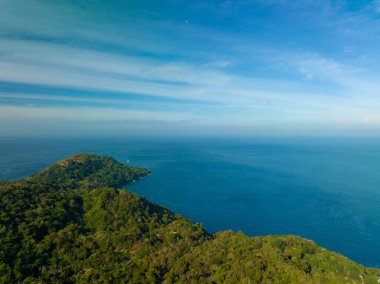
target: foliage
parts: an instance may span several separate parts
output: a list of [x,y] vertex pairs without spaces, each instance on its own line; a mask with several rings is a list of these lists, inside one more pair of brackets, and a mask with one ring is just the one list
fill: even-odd
[[80,189],[78,188],[91,189],[105,187],[121,187],[128,183],[143,177],[151,173],[146,169],[124,165],[112,158],[88,154],[77,154],[58,162],[37,174],[30,176],[29,181],[46,185],[60,189]]
[[[363,283],[377,283],[378,270],[365,268],[336,253],[323,249],[311,241],[294,236],[285,236],[247,237],[243,233],[227,231],[212,235],[207,233],[203,227],[127,191],[110,188],[102,188],[87,190],[95,185],[88,183],[88,177],[105,167],[105,161],[115,161],[91,155],[91,165],[75,161],[60,162],[28,180],[4,183],[0,187],[0,283],[12,283],[16,282],[31,283]],[[95,183],[108,184],[111,178],[104,172]],[[49,183],[54,175],[58,178]],[[88,185],[83,188],[76,188],[80,185]],[[58,177],[58,173],[63,173],[63,177]],[[72,182],[68,181],[77,178]]]
[[183,262],[187,264],[186,269],[172,271],[171,277],[178,283],[188,283],[195,279],[199,283],[308,283],[377,283],[375,270],[367,269],[351,261],[345,257],[317,246],[314,242],[295,236],[282,236],[248,237],[241,232],[235,233],[228,231],[216,233],[213,239],[202,244],[183,257]]

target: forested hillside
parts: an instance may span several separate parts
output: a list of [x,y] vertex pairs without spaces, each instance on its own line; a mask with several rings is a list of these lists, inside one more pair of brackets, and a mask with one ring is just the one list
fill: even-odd
[[61,189],[76,189],[80,188],[85,189],[91,189],[105,187],[121,187],[126,184],[145,176],[149,174],[149,170],[125,165],[110,157],[101,156],[86,154],[77,154],[54,164],[41,172],[31,176],[28,180],[32,182],[47,185],[54,188]]
[[244,233],[227,231],[212,235],[206,232],[203,227],[128,191],[113,189],[148,174],[148,170],[123,165],[111,158],[80,154],[61,161],[26,180],[14,182],[4,182],[0,184],[0,283],[7,283],[213,283],[377,283],[379,270],[366,268],[339,254],[323,249],[311,241],[294,236],[247,237]]

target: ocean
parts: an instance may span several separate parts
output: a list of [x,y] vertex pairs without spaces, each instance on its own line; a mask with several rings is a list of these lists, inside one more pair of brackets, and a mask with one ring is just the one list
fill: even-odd
[[282,137],[262,138],[234,138],[228,137],[200,138],[144,138],[0,138],[0,179],[11,180],[24,178],[63,158],[78,152],[93,153],[112,156],[120,161],[149,168],[153,173],[148,177],[126,187],[127,189],[203,225],[210,232],[226,230],[242,231],[249,236],[266,235],[298,235],[311,240],[328,249],[341,253],[355,261],[367,266],[380,267],[380,139],[370,138],[286,138]]

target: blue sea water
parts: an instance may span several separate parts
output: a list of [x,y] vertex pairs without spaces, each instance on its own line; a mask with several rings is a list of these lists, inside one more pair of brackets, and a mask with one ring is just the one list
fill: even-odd
[[229,229],[242,231],[248,235],[293,234],[313,240],[323,247],[339,252],[364,265],[380,267],[380,139],[358,138],[236,138],[214,138],[96,138],[34,139],[8,138],[0,140],[0,179],[20,179],[40,170],[60,159],[77,152],[84,152],[110,155],[123,162],[129,160],[131,164],[151,168],[152,175],[131,185],[127,188],[196,222],[202,223],[209,232]]

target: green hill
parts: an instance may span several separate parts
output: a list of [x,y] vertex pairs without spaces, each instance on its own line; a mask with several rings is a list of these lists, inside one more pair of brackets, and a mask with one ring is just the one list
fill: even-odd
[[5,182],[0,185],[0,283],[212,283],[376,283],[379,270],[364,267],[339,254],[323,249],[311,241],[294,236],[248,237],[242,233],[222,232],[213,235],[206,232],[203,227],[127,191],[108,188],[113,186],[118,187],[147,174],[148,170],[124,166],[113,159],[93,155],[79,154],[59,162],[26,180],[14,182]]
[[58,162],[37,174],[30,176],[29,181],[46,185],[60,189],[79,189],[77,188],[91,189],[105,187],[119,187],[145,176],[149,174],[149,170],[125,165],[112,158],[108,157],[86,154],[77,154]]

